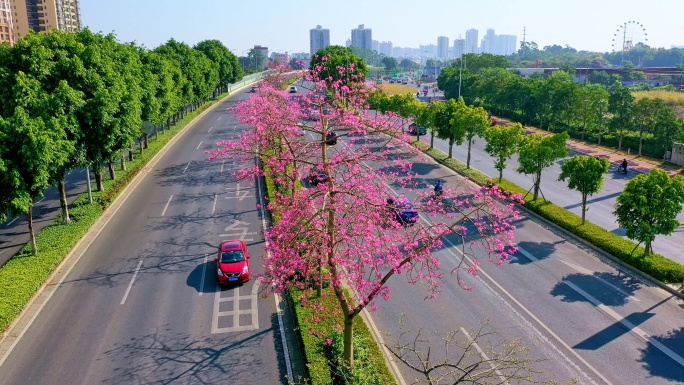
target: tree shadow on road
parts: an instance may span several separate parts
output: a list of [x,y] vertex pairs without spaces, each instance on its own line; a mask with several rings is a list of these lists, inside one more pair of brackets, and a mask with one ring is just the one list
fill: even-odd
[[517,244],[519,249],[510,260],[512,264],[526,265],[535,262],[520,251],[522,249],[530,254],[538,260],[546,259],[556,251],[557,244],[548,242],[534,242],[524,241]]
[[642,286],[641,282],[631,276],[604,272],[595,272],[591,274],[575,273],[567,275],[551,290],[550,294],[556,297],[561,297],[562,302],[577,302],[581,301],[591,303],[591,301],[580,294],[569,285],[565,283],[567,282],[579,288],[596,299],[602,304],[609,306],[621,306],[626,304],[631,296]]
[[[678,365],[660,349],[653,343],[649,343],[645,348],[641,349],[642,356],[641,361],[643,366],[651,375],[675,381],[678,383],[684,383],[684,368],[681,363]],[[665,335],[651,336],[652,340],[669,349],[681,359],[684,355],[684,327],[667,332]]]

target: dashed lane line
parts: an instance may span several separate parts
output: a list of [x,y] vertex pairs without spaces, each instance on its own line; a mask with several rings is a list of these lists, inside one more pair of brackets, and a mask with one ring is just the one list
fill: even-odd
[[168,200],[161,214],[162,218],[164,216],[173,197],[173,195],[171,195]]
[[128,296],[139,271],[143,262],[142,258],[138,264],[125,293],[120,304],[123,306]]

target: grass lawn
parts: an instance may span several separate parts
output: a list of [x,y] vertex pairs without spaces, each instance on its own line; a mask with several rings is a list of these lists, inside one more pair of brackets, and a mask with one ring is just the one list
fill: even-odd
[[400,84],[393,83],[388,83],[384,82],[381,87],[384,92],[389,95],[408,94],[414,94],[419,91],[415,86],[411,86]]
[[653,99],[659,98],[663,100],[665,104],[673,108],[675,112],[680,118],[684,118],[684,92],[678,92],[662,90],[651,90],[649,91],[639,91],[631,93],[635,97],[636,101],[640,100],[642,98],[647,97]]

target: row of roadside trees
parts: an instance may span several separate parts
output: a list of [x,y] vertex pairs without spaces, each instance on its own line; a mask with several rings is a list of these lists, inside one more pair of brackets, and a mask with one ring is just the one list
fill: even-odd
[[76,33],[55,31],[45,34],[30,33],[13,46],[0,44],[0,220],[5,220],[9,213],[26,213],[34,253],[37,253],[32,221],[33,204],[50,186],[57,185],[59,189],[62,215],[65,224],[70,221],[66,200],[65,175],[70,169],[85,166],[93,168],[98,191],[103,189],[103,166],[107,164],[111,179],[116,179],[114,164],[120,161],[122,169],[126,167],[126,154],[138,139],[143,139],[142,122],[148,122],[156,127],[167,127],[213,95],[225,91],[228,85],[242,78],[243,73],[236,57],[219,40],[206,40],[192,47],[172,39],[152,50],[130,43],[120,44],[114,35],[102,35],[86,29]]
[[610,86],[592,83],[584,85],[576,83],[568,72],[557,71],[546,78],[525,78],[507,69],[508,61],[503,57],[497,58],[492,55],[465,55],[464,61],[468,68],[461,69],[459,61],[444,69],[438,79],[438,84],[448,98],[463,96],[468,104],[482,106],[495,114],[523,122],[528,122],[553,131],[567,131],[571,136],[583,139],[590,137],[598,142],[614,145],[620,150],[624,147],[639,149],[637,153],[661,158],[672,147],[672,141],[684,141],[684,123],[662,99],[644,98],[636,101],[629,89],[617,82]]

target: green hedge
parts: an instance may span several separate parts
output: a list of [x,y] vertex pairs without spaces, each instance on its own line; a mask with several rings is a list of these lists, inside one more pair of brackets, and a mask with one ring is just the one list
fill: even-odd
[[161,148],[196,116],[214,104],[227,94],[223,94],[211,100],[187,115],[170,129],[159,133],[156,137],[149,140],[149,146],[142,153],[136,152],[133,162],[127,162],[127,171],[117,170],[117,180],[111,180],[108,173],[103,171],[103,192],[92,191],[93,204],[88,204],[87,193],[81,195],[71,204],[69,212],[71,221],[70,225],[63,225],[61,213],[54,222],[40,231],[36,236],[38,255],[32,257],[30,242],[0,269],[0,330],[3,334],[34,295],[77,243],[102,214],[105,208],[118,196],[128,183]]
[[[532,198],[532,194],[527,194],[527,190],[523,189],[511,182],[503,179],[499,187],[509,192],[522,194],[526,202],[524,207],[532,211],[626,263],[664,283],[681,283],[684,279],[684,266],[661,255],[654,253],[644,257],[644,249],[633,242],[623,238],[588,221],[582,226],[580,217],[542,198],[535,201],[527,200]],[[456,159],[448,158],[446,154],[436,149],[430,149],[428,144],[421,142],[413,142],[416,146],[437,161],[470,178],[480,184],[487,184],[491,183],[490,177],[474,169],[467,169],[464,163]]]
[[[328,385],[333,383],[331,370],[329,366],[329,359],[326,353],[326,340],[331,337],[331,332],[336,329],[335,323],[331,317],[319,317],[318,314],[332,314],[339,306],[330,291],[327,291],[328,296],[324,295],[323,300],[315,298],[308,298],[309,302],[322,305],[323,310],[317,307],[301,305],[306,292],[296,289],[291,289],[288,296],[295,312],[296,320],[302,339],[310,383],[314,385]],[[374,343],[364,343],[363,348],[367,354],[367,366],[372,367],[380,384],[392,384],[396,382],[386,365],[385,359],[378,345]],[[374,341],[373,336],[361,317],[354,317],[354,335],[356,341]]]

